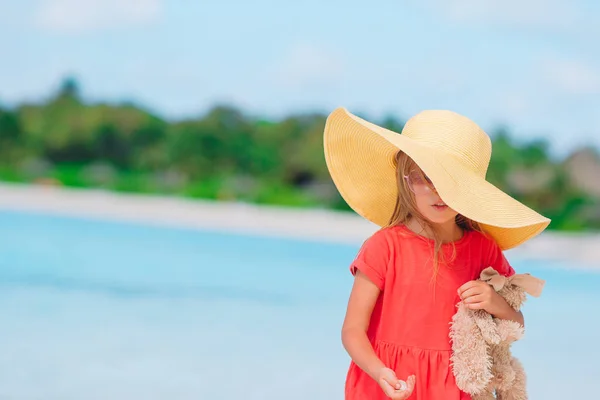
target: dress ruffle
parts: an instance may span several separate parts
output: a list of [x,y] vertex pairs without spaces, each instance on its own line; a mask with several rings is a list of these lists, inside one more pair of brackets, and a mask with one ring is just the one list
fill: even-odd
[[[376,341],[373,347],[376,354],[386,366],[394,370],[399,379],[405,380],[411,375],[415,375],[416,379],[415,390],[409,400],[431,399],[431,393],[444,393],[444,400],[471,400],[470,396],[457,388],[451,368],[450,358],[451,354],[450,350],[425,349],[382,341]],[[389,400],[377,383],[370,377],[362,372],[356,364],[352,363],[348,372],[346,388],[346,400]]]

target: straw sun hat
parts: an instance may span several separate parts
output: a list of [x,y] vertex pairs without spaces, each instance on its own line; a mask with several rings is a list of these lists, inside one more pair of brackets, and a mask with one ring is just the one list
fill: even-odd
[[324,129],[324,150],[326,162],[333,181],[341,195],[351,208],[368,220],[380,226],[387,224],[393,212],[397,195],[395,156],[399,149],[411,157],[431,180],[442,200],[450,207],[462,215],[480,223],[482,229],[492,236],[502,249],[514,248],[540,233],[548,226],[550,220],[519,202],[485,180],[491,154],[491,140],[479,126],[469,119],[452,111],[438,110],[422,111],[407,121],[401,133],[391,131],[353,115],[344,108],[338,108],[329,115]]

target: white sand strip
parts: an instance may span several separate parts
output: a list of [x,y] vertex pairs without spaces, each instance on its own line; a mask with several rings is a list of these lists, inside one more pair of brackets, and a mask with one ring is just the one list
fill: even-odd
[[[70,216],[135,222],[148,224],[271,236],[286,237],[318,241],[326,241],[359,245],[367,237],[377,229],[375,225],[352,213],[313,209],[302,209],[185,199],[172,197],[125,194],[102,191],[0,183],[0,209],[38,212]],[[511,256],[567,262],[575,267],[600,269],[600,234],[567,234],[547,231],[516,249],[506,253]]]
[[324,240],[346,243],[359,243],[377,229],[375,225],[351,213],[323,210],[262,206],[241,203],[219,202],[163,196],[154,196],[118,193],[106,191],[48,187],[32,185],[20,185],[0,183],[0,209],[41,212],[62,215],[136,222],[166,226],[182,227],[273,236],[282,236],[320,241]]

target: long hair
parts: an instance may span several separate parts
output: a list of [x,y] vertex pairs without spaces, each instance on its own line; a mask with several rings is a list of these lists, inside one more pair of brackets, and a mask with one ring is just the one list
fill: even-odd
[[[423,174],[423,173],[416,163],[404,152],[398,151],[395,158],[396,164],[396,178],[398,193],[394,209],[387,226],[394,226],[406,223],[412,219],[415,219],[431,235],[434,242],[433,251],[433,280],[436,277],[439,269],[439,263],[445,261],[444,254],[441,250],[443,242],[433,224],[428,220],[419,212],[414,195],[404,177],[413,169]],[[482,232],[480,225],[476,222],[458,213],[455,219],[456,224],[464,231],[477,231]],[[455,257],[455,248],[453,242],[453,248],[452,257]]]

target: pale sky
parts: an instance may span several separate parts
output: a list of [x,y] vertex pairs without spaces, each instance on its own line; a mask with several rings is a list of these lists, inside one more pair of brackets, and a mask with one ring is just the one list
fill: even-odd
[[490,0],[420,0],[359,2],[315,0],[287,2],[268,0],[239,1],[145,0],[0,0],[0,35],[3,39],[0,63],[0,103],[11,106],[27,101],[40,101],[52,93],[65,75],[76,75],[86,99],[109,101],[132,100],[168,119],[199,115],[217,103],[227,102],[250,113],[275,117],[302,111],[329,112],[340,105],[373,119],[388,113],[404,119],[423,109],[447,108],[469,116],[489,132],[500,123],[508,126],[516,137],[526,139],[547,137],[558,152],[586,143],[600,143],[600,2],[589,0]]

